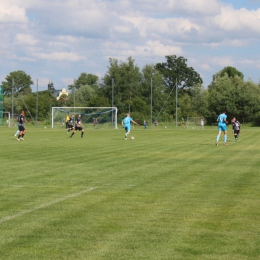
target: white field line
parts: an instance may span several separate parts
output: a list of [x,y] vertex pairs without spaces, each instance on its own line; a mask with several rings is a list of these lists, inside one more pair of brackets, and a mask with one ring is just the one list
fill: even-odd
[[32,209],[24,210],[16,214],[11,216],[7,216],[1,219],[0,218],[0,223],[2,223],[19,217],[29,213],[33,212],[37,210],[51,206],[55,204],[66,200],[72,198],[74,198],[83,194],[94,190],[98,188],[89,188],[89,189],[81,191],[81,192],[76,193],[68,195],[64,197],[59,198],[48,203],[43,204]]

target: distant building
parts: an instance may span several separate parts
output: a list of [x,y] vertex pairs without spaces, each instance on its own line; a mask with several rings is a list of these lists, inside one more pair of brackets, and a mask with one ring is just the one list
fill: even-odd
[[57,100],[59,100],[62,95],[64,95],[68,96],[68,93],[66,89],[64,88],[61,90],[57,90],[54,88],[54,84],[52,82],[48,84],[48,89]]

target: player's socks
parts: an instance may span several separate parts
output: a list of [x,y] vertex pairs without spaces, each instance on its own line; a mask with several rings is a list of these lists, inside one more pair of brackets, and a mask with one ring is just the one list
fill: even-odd
[[73,132],[70,137],[71,139],[74,134],[74,132]]
[[19,139],[20,139],[21,135],[19,133],[18,138]]
[[220,136],[221,135],[217,135],[217,137],[216,141],[219,142]]
[[81,134],[81,137],[83,137],[84,133],[83,131]]
[[224,143],[228,142],[227,141],[227,135],[224,135]]

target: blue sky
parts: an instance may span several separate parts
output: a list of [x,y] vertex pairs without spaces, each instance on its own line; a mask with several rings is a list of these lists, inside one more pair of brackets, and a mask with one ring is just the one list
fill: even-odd
[[106,74],[110,56],[124,62],[130,55],[134,58],[136,63],[141,69],[146,64],[152,64],[165,61],[165,55],[171,55],[184,56],[188,61],[188,65],[194,68],[201,76],[206,88],[210,83],[213,75],[227,66],[233,66],[243,73],[246,79],[252,79],[256,84],[260,81],[260,0],[159,0],[52,0],[0,0],[0,82],[4,81],[6,76],[11,72],[17,70],[22,70],[31,76],[35,84],[32,88],[36,91],[36,80],[38,79],[39,90],[45,90],[49,81],[53,81],[56,89],[66,88],[83,72],[95,74],[101,78]]

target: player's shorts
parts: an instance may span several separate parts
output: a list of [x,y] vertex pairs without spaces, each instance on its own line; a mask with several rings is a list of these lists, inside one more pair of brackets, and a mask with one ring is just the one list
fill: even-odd
[[82,131],[83,129],[83,127],[81,127],[75,126],[75,130],[78,131]]
[[18,128],[19,131],[25,131],[25,129],[23,125],[19,125]]
[[240,132],[240,130],[234,130],[234,135],[238,135]]
[[227,129],[227,126],[225,125],[218,125],[218,130],[219,132],[224,131],[228,130]]
[[73,125],[68,125],[69,130],[70,129],[74,129]]
[[130,127],[129,126],[125,126],[125,131],[130,131]]

